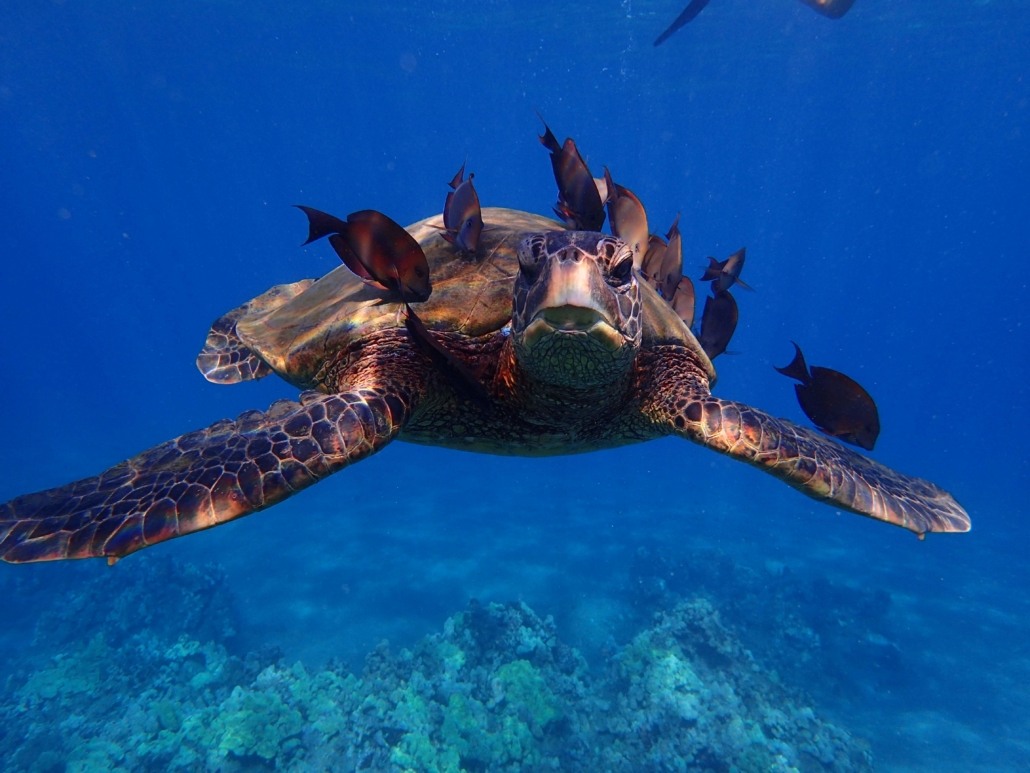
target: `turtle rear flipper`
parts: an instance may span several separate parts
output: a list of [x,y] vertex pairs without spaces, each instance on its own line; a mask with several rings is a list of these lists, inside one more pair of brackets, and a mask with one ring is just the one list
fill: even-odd
[[0,506],[0,559],[13,563],[91,557],[115,559],[150,545],[217,525],[269,507],[354,462],[375,453],[398,434],[411,409],[399,399],[368,390],[338,394],[303,393],[299,402],[281,400],[264,412],[248,411],[234,420],[224,420],[156,446],[96,476],[53,489],[22,496]]
[[294,283],[275,286],[255,298],[225,314],[213,323],[206,339],[205,344],[196,361],[197,366],[206,379],[214,383],[230,384],[259,379],[273,372],[272,368],[254,351],[245,343],[238,333],[237,324],[242,318],[255,319],[268,314],[286,304],[313,284],[314,280],[306,279]]
[[785,420],[776,418],[747,405],[709,396],[699,396],[686,402],[671,419],[677,433],[693,441],[761,468],[815,499],[832,503],[847,510],[908,529],[921,536],[927,532],[967,532],[970,528],[969,516],[950,494],[928,481],[902,474],[845,447],[834,440]]

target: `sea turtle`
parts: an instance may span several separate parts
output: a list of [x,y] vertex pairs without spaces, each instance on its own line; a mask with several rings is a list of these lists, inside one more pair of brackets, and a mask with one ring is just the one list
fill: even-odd
[[298,401],[277,401],[265,412],[253,410],[156,446],[92,478],[14,499],[0,507],[0,558],[14,562],[90,557],[116,558],[173,537],[208,528],[271,506],[325,477],[380,450],[395,439],[480,452],[537,456],[576,453],[675,435],[755,465],[819,500],[923,534],[969,530],[969,516],[949,494],[929,482],[900,474],[816,432],[711,394],[715,368],[685,324],[653,287],[638,280],[630,247],[614,235],[574,230],[544,216],[488,207],[476,255],[448,242],[441,216],[426,218],[407,229],[427,255],[434,288],[427,301],[410,304],[440,349],[460,367],[450,370],[413,334],[404,302],[388,297],[341,266],[322,278],[274,287],[215,321],[197,364],[211,382],[234,383],[275,373],[303,390]]

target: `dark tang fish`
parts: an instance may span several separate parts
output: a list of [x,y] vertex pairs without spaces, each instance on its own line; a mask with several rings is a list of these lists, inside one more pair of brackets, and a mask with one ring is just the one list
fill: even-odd
[[588,168],[582,158],[572,138],[567,138],[561,146],[545,122],[545,134],[539,137],[541,144],[549,151],[554,175],[559,191],[558,201],[554,210],[571,229],[578,230],[599,231],[604,223],[605,212],[597,186]]
[[654,234],[650,234],[647,247],[644,255],[640,271],[644,279],[657,291],[660,287],[660,282],[667,246],[665,240]]
[[607,198],[608,217],[612,233],[629,244],[633,252],[633,268],[640,269],[648,247],[649,231],[646,211],[637,196],[630,190],[613,182],[609,170],[605,167],[604,176]]
[[309,235],[305,245],[326,236],[338,255],[348,268],[369,285],[397,294],[405,302],[420,302],[429,299],[431,289],[428,263],[422,248],[405,229],[385,215],[375,210],[364,210],[349,214],[346,221],[309,207],[297,205],[309,218]]
[[[685,9],[673,22],[654,42],[654,46],[658,46],[670,37],[674,33],[697,17],[706,6],[710,0],[692,0]],[[855,0],[800,0],[806,5],[823,15],[835,19],[842,17],[854,4]]]
[[414,341],[445,375],[459,393],[470,400],[482,402],[488,399],[484,388],[462,362],[433,337],[409,303],[427,301],[431,292],[428,263],[420,246],[403,227],[383,214],[371,209],[352,213],[345,222],[336,217],[314,209],[298,205],[309,217],[309,237],[306,243],[327,236],[339,256],[352,271],[370,285],[398,295],[405,307],[405,326]]
[[821,367],[808,368],[798,344],[794,343],[796,354],[791,363],[783,368],[775,367],[779,373],[802,382],[794,387],[801,408],[811,421],[826,434],[868,450],[873,450],[880,428],[878,413],[875,403],[867,391],[851,378],[835,370]]
[[478,196],[473,186],[473,174],[469,174],[468,178],[463,180],[465,166],[464,163],[449,184],[453,190],[447,194],[443,214],[445,230],[443,235],[446,240],[466,252],[475,253],[478,247],[479,239],[484,225]]
[[677,31],[695,18],[705,7],[710,0],[692,0],[684,10],[672,23],[666,30],[664,30],[654,42],[654,46],[658,46],[666,40]]
[[678,227],[678,214],[667,235],[668,242],[653,233],[649,236],[647,248],[642,261],[640,272],[643,278],[657,290],[670,303],[682,278],[682,250],[680,233]]
[[701,281],[712,281],[713,292],[717,293],[728,290],[732,285],[736,283],[749,290],[754,290],[739,278],[745,259],[745,248],[741,248],[723,261],[718,261],[713,257],[709,257],[709,267],[705,269],[704,275],[701,277]]
[[699,342],[710,360],[725,352],[734,332],[738,322],[738,308],[735,300],[728,291],[721,291],[712,296],[707,297],[703,311],[699,337]]
[[681,236],[678,228],[679,214],[676,218],[666,235],[667,243],[661,260],[658,288],[662,295],[667,301],[671,301],[682,277],[682,255]]
[[672,308],[688,328],[692,328],[695,314],[695,292],[693,284],[689,277],[682,276],[678,284],[672,297],[671,304]]

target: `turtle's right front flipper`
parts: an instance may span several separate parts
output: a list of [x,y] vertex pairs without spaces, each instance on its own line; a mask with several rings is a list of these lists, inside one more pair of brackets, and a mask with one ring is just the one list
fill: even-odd
[[921,536],[928,532],[964,532],[970,529],[970,516],[952,496],[929,481],[905,475],[858,453],[819,433],[772,416],[745,404],[699,394],[684,399],[680,408],[669,419],[677,434],[755,466],[779,478],[809,496],[859,514],[903,527]]
[[714,397],[709,393],[708,378],[691,353],[665,347],[654,360],[646,362],[652,398],[644,403],[642,413],[663,430],[750,464],[778,478],[811,497],[868,517],[905,528],[921,536],[928,532],[964,532],[970,530],[970,516],[952,496],[929,481],[902,474],[856,452],[826,436],[744,404]]
[[412,410],[403,400],[371,390],[337,394],[303,393],[299,402],[277,401],[267,412],[249,411],[234,420],[224,420],[150,449],[98,475],[46,491],[25,495],[0,506],[0,558],[11,563],[105,556],[112,560],[162,541],[225,523],[272,505],[331,474],[378,451],[397,435]]

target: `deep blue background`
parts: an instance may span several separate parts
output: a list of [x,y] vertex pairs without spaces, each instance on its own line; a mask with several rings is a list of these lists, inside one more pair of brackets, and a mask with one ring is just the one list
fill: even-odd
[[[1009,642],[1011,685],[1030,672],[1025,616],[1028,474],[1027,219],[1030,5],[1020,0],[860,0],[846,18],[833,23],[797,3],[719,0],[660,49],[650,41],[680,10],[674,2],[379,4],[345,10],[333,4],[191,3],[179,7],[15,0],[0,7],[0,421],[0,500],[88,475],[164,439],[293,393],[276,380],[224,389],[205,383],[192,363],[212,319],[273,284],[323,274],[337,263],[323,245],[300,248],[307,227],[292,202],[343,213],[372,206],[406,223],[438,210],[453,172],[466,158],[484,203],[547,213],[556,193],[546,154],[537,143],[538,109],[559,136],[573,135],[597,174],[605,164],[646,203],[654,230],[664,230],[680,212],[687,272],[747,244],[746,278],[758,291],[738,294],[742,325],[720,367],[719,393],[803,422],[789,383],[770,367],[788,362],[796,339],[811,362],[847,371],[875,394],[884,427],[875,457],[952,490],[975,519],[972,534],[914,540],[905,532],[834,512],[741,465],[673,440],[587,456],[542,461],[498,459],[400,445],[271,512],[155,549],[188,560],[220,559],[241,593],[253,641],[273,641],[294,657],[357,656],[384,635],[402,643],[435,628],[471,595],[526,598],[543,612],[568,613],[564,625],[587,646],[606,629],[603,616],[554,599],[582,597],[604,567],[563,574],[563,560],[664,529],[672,542],[706,539],[747,560],[809,562],[858,583],[877,583],[927,611],[941,638],[962,640],[961,672],[984,667],[983,679],[956,682],[952,717],[992,712],[991,699],[965,693],[967,682],[994,683],[998,641]],[[106,570],[98,561],[85,568],[50,566],[2,569],[51,574],[58,594],[65,579]],[[1003,639],[978,641],[978,621],[994,616],[1012,622]],[[976,744],[946,735],[960,756]],[[982,749],[1005,739],[980,729]],[[873,740],[882,758],[891,754],[887,736]],[[128,583],[137,557],[118,565]]]

